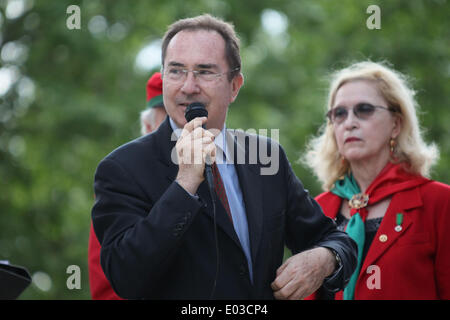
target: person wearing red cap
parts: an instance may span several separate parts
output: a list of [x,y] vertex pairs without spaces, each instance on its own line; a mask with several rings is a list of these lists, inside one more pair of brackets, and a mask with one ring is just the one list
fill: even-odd
[[147,82],[146,90],[147,94],[147,108],[141,112],[140,116],[141,124],[141,134],[143,135],[147,134],[156,130],[159,126],[164,120],[167,115],[163,104],[162,87],[162,81],[160,72],[156,72],[151,76]]
[[[123,300],[113,290],[101,267],[100,260],[100,256],[101,246],[94,232],[92,224],[91,223],[88,251],[88,260],[89,276],[91,296],[93,300]],[[148,79],[146,87],[147,99],[147,106],[145,110],[141,112],[140,118],[141,122],[141,134],[144,135],[156,130],[163,121],[167,115],[163,104],[162,89],[162,81],[160,72],[156,72]]]

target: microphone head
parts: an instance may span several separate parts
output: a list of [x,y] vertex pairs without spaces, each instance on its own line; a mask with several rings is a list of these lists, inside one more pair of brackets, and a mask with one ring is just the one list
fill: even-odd
[[195,118],[200,117],[208,117],[208,113],[206,109],[204,104],[200,102],[193,102],[187,106],[185,113],[185,117],[187,121],[188,122],[189,122]]

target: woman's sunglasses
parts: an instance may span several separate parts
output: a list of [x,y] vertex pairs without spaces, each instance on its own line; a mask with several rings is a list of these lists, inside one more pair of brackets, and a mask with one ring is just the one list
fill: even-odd
[[[376,108],[384,109],[392,112],[396,112],[398,111],[390,107],[377,106],[367,103],[360,103],[352,108],[354,114],[358,119],[365,120],[369,119],[374,113]],[[348,108],[339,106],[329,110],[326,114],[332,124],[333,123],[340,124],[346,120],[348,116],[349,110]]]

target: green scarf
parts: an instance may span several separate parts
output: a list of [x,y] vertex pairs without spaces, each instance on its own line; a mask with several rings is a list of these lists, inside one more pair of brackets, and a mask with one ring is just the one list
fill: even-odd
[[[362,263],[362,258],[365,239],[365,227],[364,222],[359,212],[356,212],[351,218],[347,225],[346,230],[347,234],[357,243],[358,249],[358,255],[357,266],[347,286],[344,290],[344,294],[343,296],[344,300],[353,300],[357,279],[359,275]],[[344,179],[336,182],[334,188],[330,191],[342,198],[350,200],[354,195],[360,193],[360,189],[352,174],[348,175],[345,175]]]

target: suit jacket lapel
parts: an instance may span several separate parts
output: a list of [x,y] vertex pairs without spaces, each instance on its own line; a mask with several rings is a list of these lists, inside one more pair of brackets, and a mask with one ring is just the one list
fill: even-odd
[[[238,139],[230,133],[227,133],[234,139],[234,161],[236,170],[244,201],[248,225],[249,238],[250,242],[252,260],[254,267],[262,234],[263,212],[263,188],[260,177],[260,167],[256,164],[250,164],[248,150],[245,144],[245,140]],[[246,155],[244,164],[242,164],[242,159],[237,155]]]

